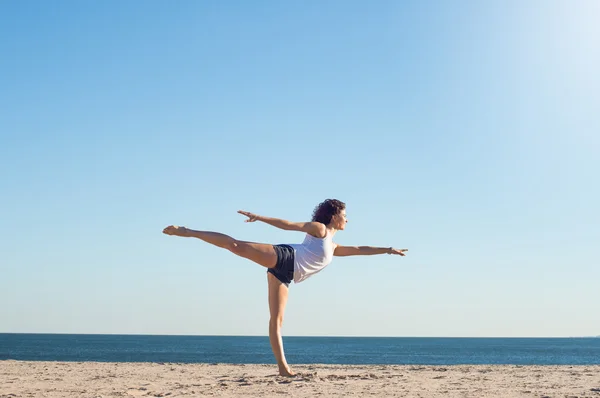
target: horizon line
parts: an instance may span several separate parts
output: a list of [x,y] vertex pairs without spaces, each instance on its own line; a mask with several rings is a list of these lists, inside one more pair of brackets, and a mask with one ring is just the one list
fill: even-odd
[[[560,338],[600,338],[600,335],[563,336],[470,336],[431,336],[387,335],[372,335],[368,336],[364,335],[287,335],[283,338],[295,337],[310,338],[421,338],[458,339],[475,339],[479,338],[483,339],[487,338],[490,339],[524,339],[547,338],[559,339]],[[0,335],[79,335],[100,336],[144,336],[167,337],[263,337],[268,338],[268,335],[258,334],[252,334],[248,335],[240,334],[171,334],[149,333],[91,333],[55,332],[0,332]]]

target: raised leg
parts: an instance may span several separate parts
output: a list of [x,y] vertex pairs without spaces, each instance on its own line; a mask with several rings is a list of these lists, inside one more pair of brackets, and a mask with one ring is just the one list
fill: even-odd
[[268,294],[270,314],[269,329],[269,337],[272,350],[276,359],[279,370],[279,374],[283,376],[294,376],[285,358],[281,331],[286,303],[288,298],[288,287],[270,273],[267,273],[268,283]]
[[214,245],[228,250],[237,255],[248,259],[258,264],[267,268],[272,268],[276,266],[277,260],[277,255],[272,245],[267,244],[243,241],[236,240],[230,236],[216,232],[204,231],[198,231],[182,227],[172,226],[168,226],[162,232],[168,235],[172,235],[184,237],[192,237],[197,238]]

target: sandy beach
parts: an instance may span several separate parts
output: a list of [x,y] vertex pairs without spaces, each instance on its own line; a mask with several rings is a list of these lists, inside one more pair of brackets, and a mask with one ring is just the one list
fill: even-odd
[[297,397],[361,396],[438,397],[600,397],[600,366],[489,366],[485,365],[431,366],[384,366],[296,365],[293,369],[300,373],[294,378],[276,376],[276,367],[272,365],[183,364],[165,363],[32,362],[8,360],[0,362],[0,397],[206,397],[263,397],[287,395]]

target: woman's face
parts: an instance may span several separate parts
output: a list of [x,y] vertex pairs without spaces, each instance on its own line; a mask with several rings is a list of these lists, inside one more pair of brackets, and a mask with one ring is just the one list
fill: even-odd
[[348,221],[346,214],[346,210],[344,209],[334,216],[334,228],[338,230],[344,230],[346,225]]

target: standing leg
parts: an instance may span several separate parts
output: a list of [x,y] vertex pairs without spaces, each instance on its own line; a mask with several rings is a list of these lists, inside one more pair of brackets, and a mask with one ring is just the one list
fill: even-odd
[[269,337],[272,350],[276,359],[279,370],[279,374],[283,376],[294,376],[295,374],[291,372],[290,368],[285,358],[281,333],[281,329],[283,321],[284,312],[288,297],[288,288],[271,273],[267,273],[268,283],[268,294],[270,314],[269,329]]
[[198,231],[182,227],[172,226],[168,226],[162,232],[168,235],[172,235],[184,237],[192,237],[197,238],[214,245],[228,250],[237,255],[253,261],[267,268],[274,268],[277,262],[277,255],[272,245],[268,244],[240,241],[233,238],[227,235],[215,232],[203,231]]

